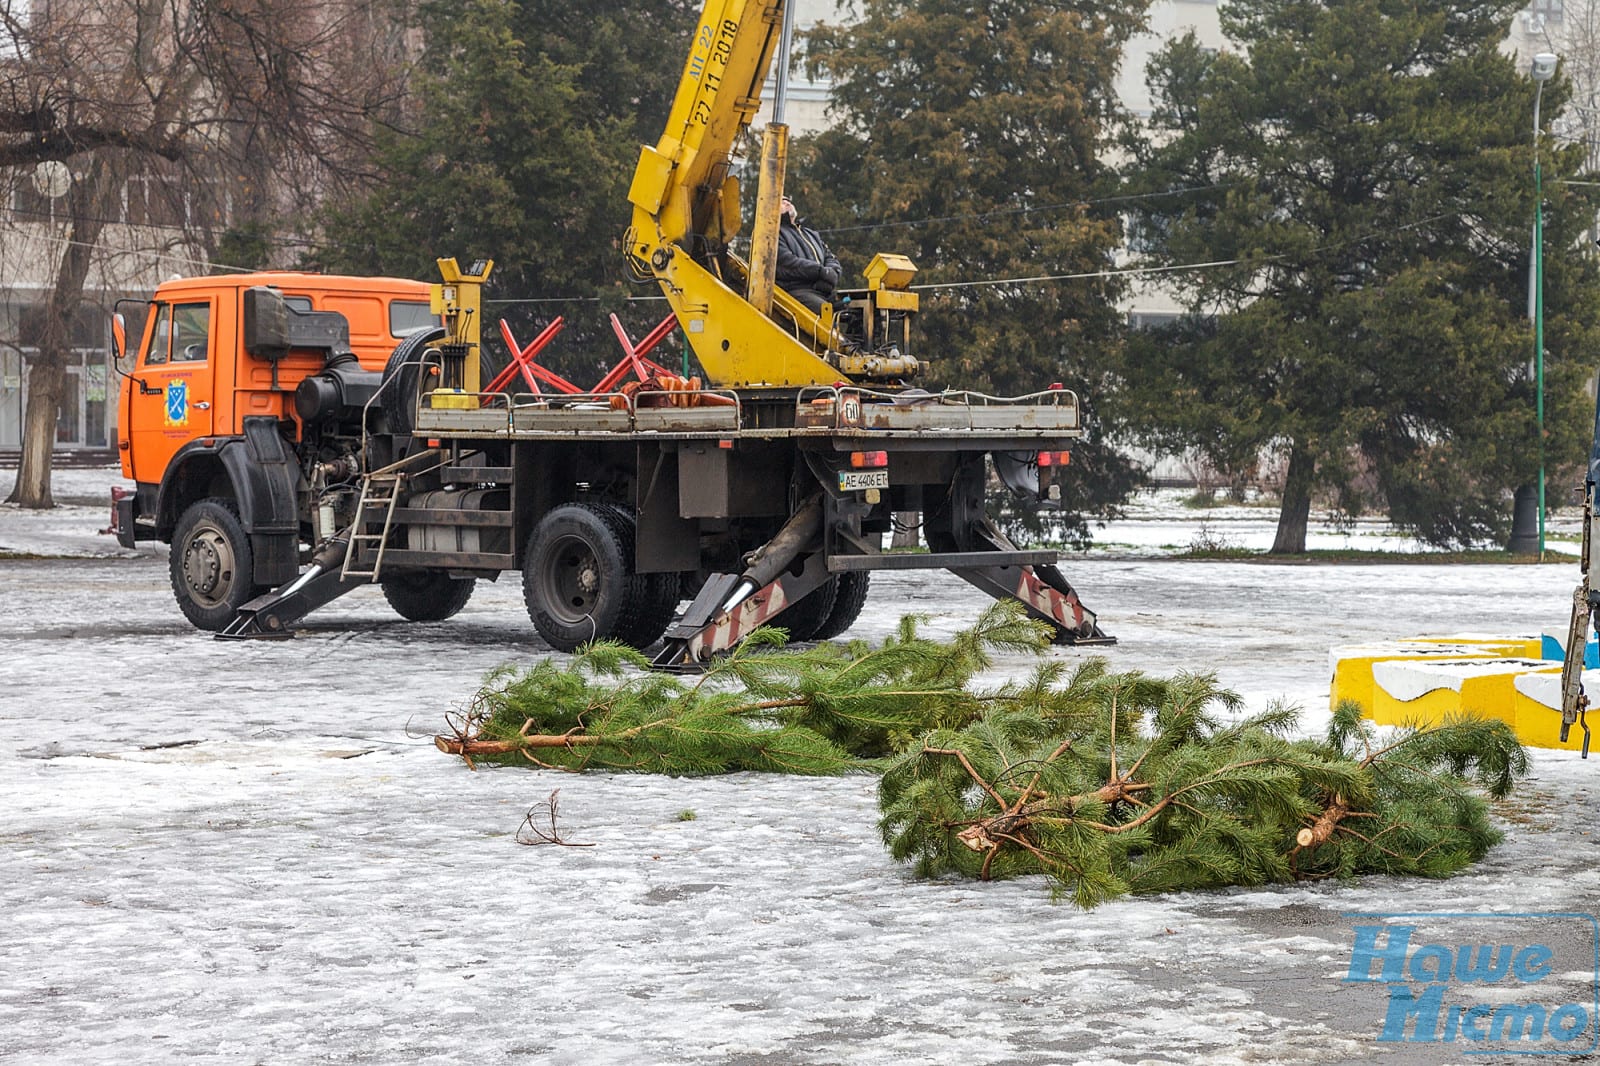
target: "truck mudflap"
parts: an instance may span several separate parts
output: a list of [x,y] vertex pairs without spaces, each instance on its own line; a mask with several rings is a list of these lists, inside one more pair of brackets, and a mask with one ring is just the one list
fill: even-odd
[[136,517],[136,494],[117,485],[110,489],[111,501],[110,525],[99,532],[113,535],[120,546],[130,549],[137,548],[137,537],[135,527]]
[[293,580],[297,572],[299,525],[297,495],[301,475],[294,454],[281,435],[277,418],[262,416],[245,416],[242,437],[207,437],[188,442],[175,453],[161,481],[155,512],[159,536],[169,539],[186,505],[194,496],[185,497],[184,483],[190,472],[198,468],[203,476],[220,463],[237,503],[240,523],[250,538],[254,563],[253,579],[257,585],[278,585]]

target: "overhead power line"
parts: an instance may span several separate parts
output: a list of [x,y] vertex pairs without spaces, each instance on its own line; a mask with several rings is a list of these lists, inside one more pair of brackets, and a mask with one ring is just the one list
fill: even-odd
[[1081,199],[1051,204],[998,208],[987,211],[837,227],[818,230],[822,235],[899,228],[909,228],[938,223],[964,221],[984,221],[989,219],[1075,208],[1152,199],[1227,188],[1247,184],[1241,181],[1171,189],[1158,192],[1119,195],[1095,199]]
[[29,238],[66,246],[82,247],[100,251],[106,255],[116,257],[127,256],[159,262],[172,262],[198,266],[211,270],[219,270],[239,272],[250,272],[250,268],[235,266],[192,257],[175,255],[143,250],[125,250],[109,248],[102,244],[40,234],[36,234]]
[[[1289,252],[1262,256],[1160,266],[1117,268],[1099,271],[925,284],[910,286],[916,290],[932,290],[1010,285],[1177,272],[1238,265],[1261,265],[1289,258]],[[1366,234],[1317,246],[1294,254],[1302,256],[1312,255],[1367,241],[1376,237],[1409,231],[1442,219],[1456,216],[1456,212],[1444,212],[1380,232]]]
[[[1242,259],[1225,260],[1150,267],[1119,268],[1101,271],[995,279],[913,285],[914,290],[935,290],[1034,283],[1175,272],[1244,264],[1247,260]],[[1259,260],[1263,262],[1282,256],[1270,256]]]

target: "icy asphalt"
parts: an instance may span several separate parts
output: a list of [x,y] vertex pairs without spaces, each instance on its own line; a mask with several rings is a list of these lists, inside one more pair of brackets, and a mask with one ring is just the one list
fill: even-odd
[[[0,1063],[942,1063],[1527,1062],[1466,1054],[1470,1046],[1378,1043],[1385,1000],[1375,986],[1346,983],[1355,911],[1595,911],[1599,761],[1539,752],[1534,779],[1505,813],[1508,840],[1466,875],[1444,882],[1378,879],[1116,901],[1087,914],[1051,902],[1044,883],[918,883],[888,857],[876,836],[873,780],[737,776],[700,780],[468,768],[434,749],[428,737],[492,666],[548,654],[528,623],[515,579],[485,585],[457,619],[429,626],[401,623],[374,592],[330,606],[292,643],[222,644],[191,631],[170,601],[163,548],[124,554],[93,530],[106,522],[99,497],[114,471],[63,472],[68,506],[41,516],[0,507],[0,552],[79,557],[0,559]],[[1576,566],[1297,565],[1191,562],[1097,551],[1067,564],[1070,577],[1121,644],[1101,651],[1119,668],[1211,670],[1258,708],[1277,698],[1303,706],[1307,731],[1326,722],[1328,646],[1362,640],[1465,631],[1521,634],[1564,624]],[[905,611],[926,613],[931,631],[955,631],[982,609],[983,596],[946,574],[882,576],[852,636],[881,638]],[[1199,517],[1157,501],[1100,538],[1152,552],[1189,543]],[[524,812],[557,789],[565,839],[592,847],[520,847],[513,838]],[[1244,509],[1206,519],[1236,544],[1270,536],[1270,516]],[[1563,971],[1540,993],[1586,1003],[1594,975]]]

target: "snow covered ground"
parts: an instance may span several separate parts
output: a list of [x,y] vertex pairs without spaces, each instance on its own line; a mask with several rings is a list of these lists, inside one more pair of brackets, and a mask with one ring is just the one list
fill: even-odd
[[[374,592],[357,593],[327,608],[291,643],[220,644],[189,629],[170,600],[163,548],[124,553],[99,536],[115,471],[63,471],[57,491],[70,505],[41,516],[0,507],[0,1063],[807,1063],[1488,1062],[1464,1044],[1379,1044],[1385,1000],[1376,985],[1346,984],[1355,911],[1590,911],[1600,880],[1600,760],[1537,752],[1535,778],[1507,811],[1508,839],[1484,863],[1452,881],[1367,880],[1117,901],[1086,914],[1050,902],[1044,883],[915,882],[877,841],[873,780],[737,776],[700,780],[467,768],[432,748],[429,735],[493,665],[547,654],[525,617],[515,580],[481,585],[468,609],[446,624],[400,622]],[[1326,723],[1329,645],[1428,633],[1531,632],[1565,623],[1575,566],[1287,565],[1129,557],[1126,548],[1071,559],[1068,574],[1120,644],[1101,651],[1119,668],[1212,670],[1257,708],[1280,697],[1305,707],[1308,731]],[[986,600],[950,575],[905,573],[879,577],[855,636],[882,637],[904,611],[924,612],[936,633],[963,627]],[[1111,543],[1188,546],[1206,512],[1186,512],[1168,497],[1098,534]],[[565,838],[592,848],[522,847],[512,839],[525,811],[559,787]],[[1594,977],[1575,966],[1538,988],[1545,1002],[1588,1002]]]
[[[0,558],[19,555],[40,555],[56,557],[134,557],[140,553],[122,548],[110,534],[100,532],[109,527],[111,519],[110,488],[117,485],[132,491],[133,483],[122,478],[117,467],[56,470],[51,484],[57,507],[42,511],[21,508],[9,503],[0,503]],[[10,494],[16,480],[16,469],[0,469],[0,501]]]

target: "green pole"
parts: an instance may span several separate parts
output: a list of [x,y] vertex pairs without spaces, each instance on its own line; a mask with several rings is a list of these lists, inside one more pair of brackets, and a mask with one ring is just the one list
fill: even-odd
[[1552,53],[1539,53],[1532,57],[1529,73],[1536,85],[1533,113],[1533,151],[1535,194],[1535,208],[1532,273],[1534,332],[1534,367],[1536,391],[1536,425],[1539,469],[1537,486],[1538,542],[1538,559],[1543,562],[1546,543],[1546,453],[1544,425],[1543,261],[1542,236],[1543,209],[1540,157],[1540,107],[1544,84],[1554,76],[1560,58]]
[[1534,172],[1536,193],[1535,213],[1535,347],[1536,413],[1539,461],[1538,482],[1538,548],[1540,562],[1545,552],[1546,502],[1546,469],[1544,424],[1543,287],[1542,224],[1542,189],[1540,164],[1536,154]]

